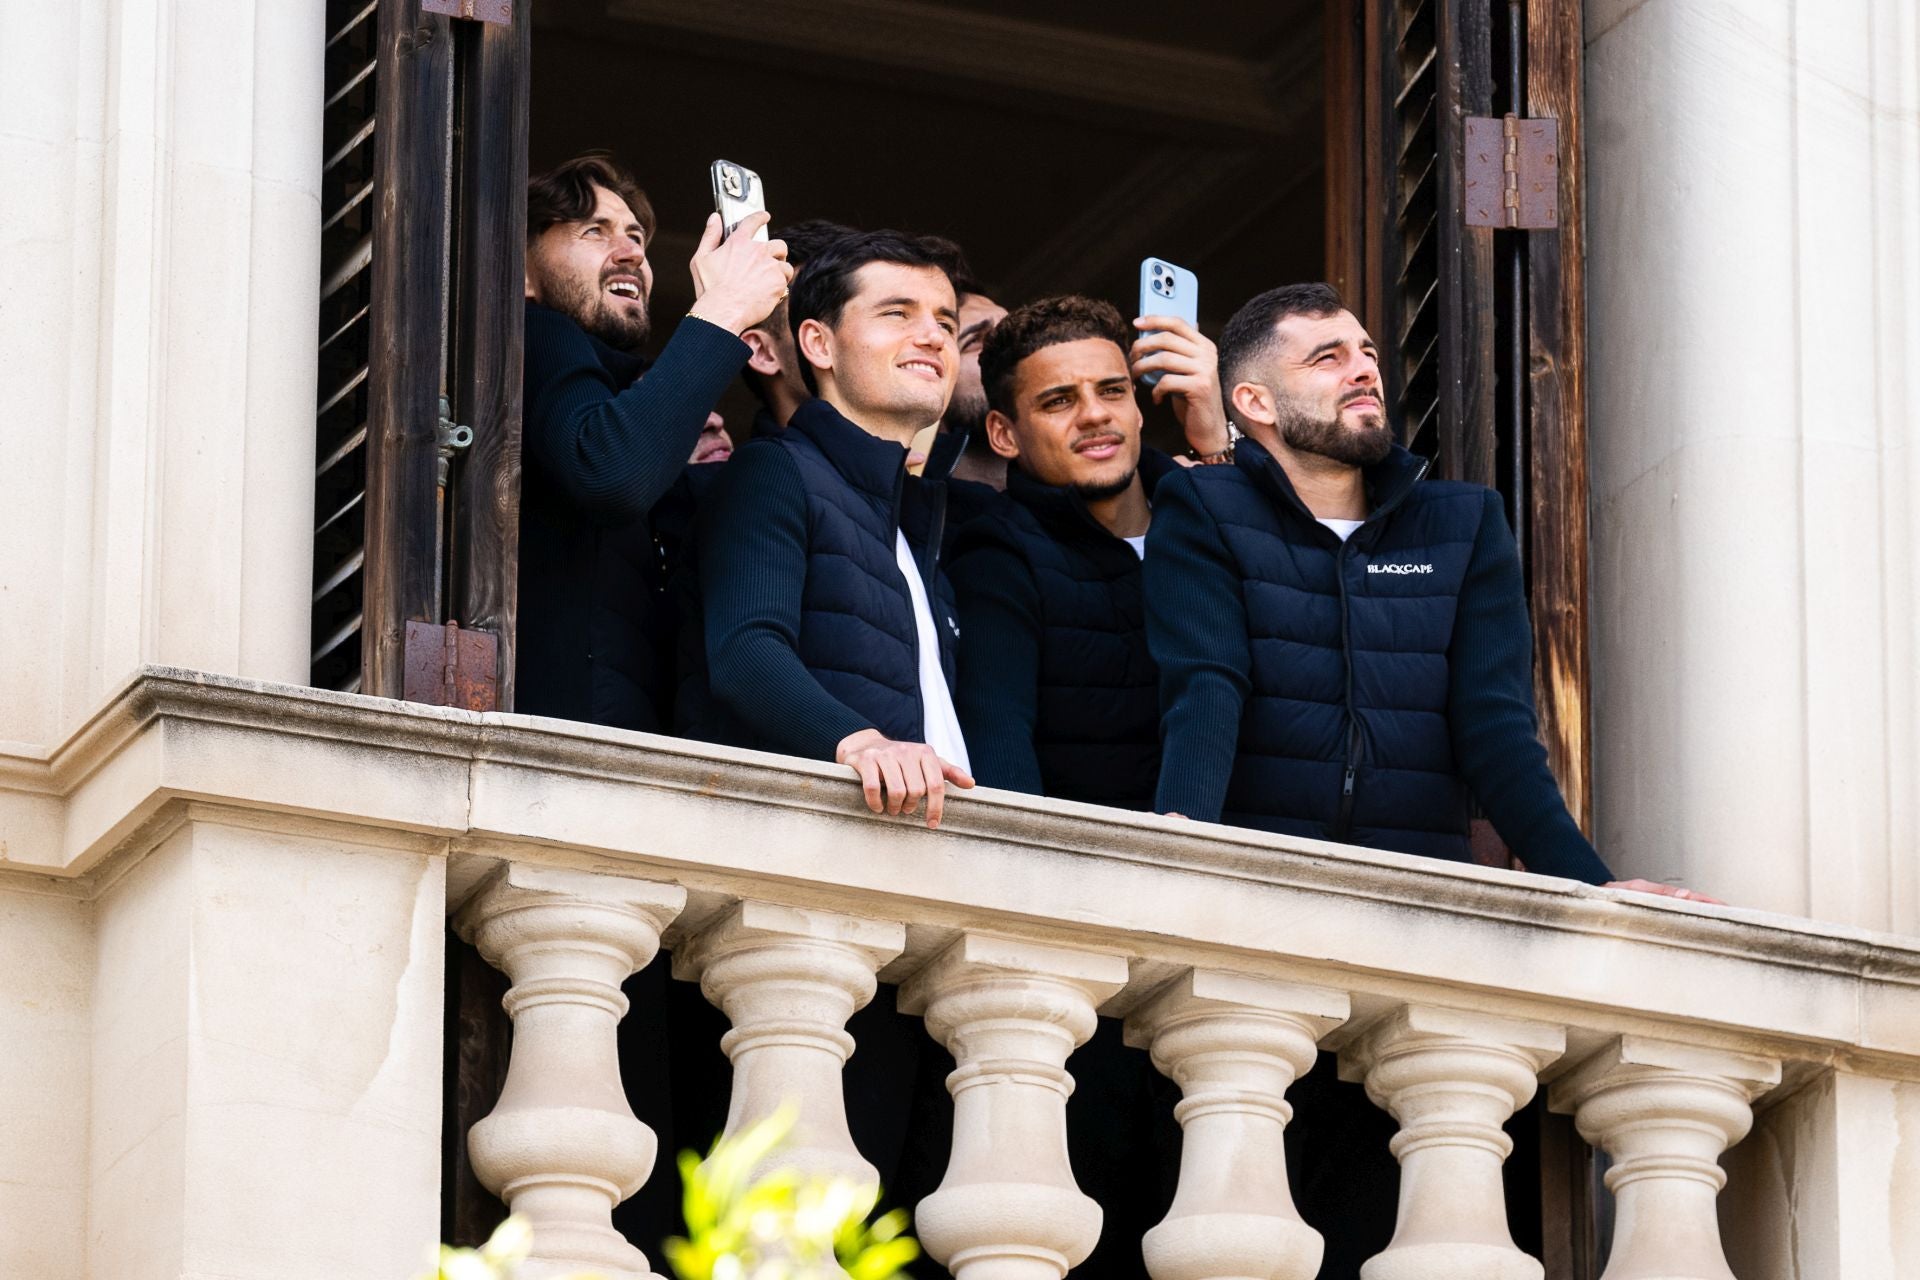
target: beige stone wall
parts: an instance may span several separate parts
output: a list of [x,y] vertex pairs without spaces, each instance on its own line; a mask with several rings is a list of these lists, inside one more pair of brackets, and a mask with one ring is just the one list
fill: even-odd
[[91,1107],[78,1113],[86,1150],[87,1247],[70,1274],[133,1280],[286,1274],[278,1259],[298,1259],[291,1273],[391,1280],[413,1274],[438,1232],[444,893],[443,859],[330,833],[256,829],[212,819],[184,824],[104,891],[97,902],[97,978],[92,995]]
[[0,1196],[0,1275],[45,1280],[84,1280],[85,1265],[91,977],[94,971],[91,913],[82,895],[52,882],[0,884]]
[[1903,0],[1592,0],[1586,4],[1589,197],[1597,834],[1603,851],[1626,873],[1681,880],[1733,901],[1876,927],[1920,931],[1920,698],[1920,557],[1920,16]]
[[1759,1116],[1752,1134],[1728,1155],[1729,1188],[1720,1212],[1730,1261],[1741,1280],[1804,1280],[1808,1277],[1902,1277],[1920,1274],[1920,1098],[1920,1084],[1868,1078],[1842,1071],[1821,1077]]
[[172,661],[209,670],[299,681],[307,670],[324,23],[324,0],[256,5],[248,0],[3,0],[0,12],[0,408],[0,740],[55,743],[144,662]]

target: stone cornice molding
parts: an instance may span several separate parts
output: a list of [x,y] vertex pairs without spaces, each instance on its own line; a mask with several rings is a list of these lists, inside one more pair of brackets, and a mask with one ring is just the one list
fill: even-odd
[[53,751],[0,750],[0,876],[105,883],[181,811],[231,811],[246,821],[323,822],[381,839],[433,840],[479,864],[492,856],[680,880],[706,905],[779,889],[789,902],[908,922],[908,954],[884,976],[897,979],[966,928],[1029,931],[1071,945],[1133,954],[1133,979],[1106,1011],[1125,1013],[1185,964],[1232,965],[1274,979],[1350,988],[1358,1027],[1392,998],[1445,1002],[1447,990],[1472,989],[1472,1007],[1516,1017],[1554,1016],[1617,1034],[1686,1021],[1694,1038],[1723,1027],[1730,1048],[1773,1036],[1799,1061],[1861,1053],[1920,1059],[1920,942],[1831,924],[1639,897],[1564,881],[992,791],[954,797],[941,832],[866,813],[840,768],[822,763],[533,717],[468,712],[149,667]]

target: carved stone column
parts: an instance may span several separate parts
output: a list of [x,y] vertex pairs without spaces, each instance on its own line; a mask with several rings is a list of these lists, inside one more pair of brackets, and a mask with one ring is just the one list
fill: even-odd
[[1781,1079],[1778,1061],[1625,1035],[1551,1086],[1549,1101],[1555,1111],[1572,1111],[1582,1137],[1607,1151],[1614,1161],[1604,1180],[1616,1198],[1615,1225],[1604,1280],[1735,1280],[1723,1253],[1715,1202],[1726,1178],[1717,1161],[1724,1150],[1745,1136],[1752,1124],[1751,1102]]
[[1071,1172],[1066,1143],[1065,1108],[1073,1084],[1064,1062],[1096,1027],[1095,1007],[1124,986],[1128,970],[1123,958],[967,933],[902,987],[901,1008],[924,1015],[929,1032],[948,1047],[958,1063],[947,1084],[954,1099],[954,1135],[949,1167],[939,1189],[917,1207],[916,1222],[922,1244],[959,1280],[1057,1280],[1089,1254],[1100,1236],[1101,1210],[1079,1190]]
[[639,1189],[653,1168],[656,1135],[631,1112],[621,1083],[615,1027],[628,1008],[620,984],[655,956],[661,931],[685,905],[685,891],[677,886],[567,870],[511,865],[496,874],[458,915],[457,928],[513,980],[503,1003],[515,1026],[507,1079],[497,1106],[467,1136],[478,1180],[531,1222],[535,1242],[522,1276],[532,1278],[586,1270],[617,1280],[650,1276],[646,1256],[612,1228],[611,1209]]
[[845,1028],[849,1017],[875,995],[877,970],[900,953],[905,941],[904,925],[746,900],[738,904],[679,950],[674,959],[676,976],[698,980],[704,993],[734,1024],[721,1043],[734,1068],[726,1133],[733,1134],[792,1102],[799,1112],[794,1130],[780,1152],[777,1163],[810,1172],[876,1182],[877,1172],[855,1149],[848,1127],[841,1069],[856,1046]]
[[1542,1280],[1543,1264],[1519,1250],[1509,1234],[1501,1168],[1513,1145],[1503,1127],[1512,1114],[1535,1095],[1538,1071],[1565,1053],[1564,1029],[1487,1015],[1418,1005],[1403,1007],[1366,1032],[1340,1055],[1342,1078],[1363,1078],[1372,1101],[1390,1112],[1401,1126],[1390,1147],[1402,1167],[1396,1228],[1389,1246],[1362,1266],[1363,1280]]
[[1311,1280],[1318,1272],[1324,1248],[1320,1234],[1301,1220],[1293,1202],[1286,1171],[1284,1131],[1294,1112],[1284,1093],[1315,1060],[1318,1040],[1350,1015],[1345,993],[1208,970],[1192,970],[1158,993],[1127,1019],[1127,1042],[1149,1047],[1155,1066],[1181,1086],[1183,1097],[1174,1112],[1183,1129],[1179,1184],[1167,1218],[1146,1233],[1142,1249],[1153,1280],[1214,1280],[1245,1276],[1251,1280]]

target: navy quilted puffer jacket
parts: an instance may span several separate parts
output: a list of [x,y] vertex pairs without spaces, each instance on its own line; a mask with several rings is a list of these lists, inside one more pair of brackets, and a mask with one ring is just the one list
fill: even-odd
[[1477,485],[1423,480],[1426,463],[1402,448],[1366,473],[1369,518],[1346,542],[1313,519],[1273,456],[1248,439],[1231,467],[1201,468],[1168,477],[1158,492],[1145,567],[1150,643],[1162,670],[1164,768],[1155,807],[1190,817],[1456,860],[1469,859],[1468,826],[1476,798],[1506,842],[1532,870],[1600,882],[1612,878],[1566,811],[1537,735],[1531,688],[1531,646],[1516,552],[1497,494]]
[[[977,779],[985,785],[1139,810],[1151,808],[1160,765],[1158,673],[1147,647],[1140,558],[1126,542],[1105,530],[1069,490],[1043,484],[1011,466],[1002,510],[970,523],[955,540],[951,568],[967,639],[961,655],[957,703]],[[1175,465],[1165,454],[1146,450],[1139,468],[1148,496]]]

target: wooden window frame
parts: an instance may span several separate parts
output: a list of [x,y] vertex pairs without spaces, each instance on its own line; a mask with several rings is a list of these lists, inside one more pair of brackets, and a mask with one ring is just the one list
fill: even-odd
[[[408,622],[452,622],[496,637],[494,709],[511,710],[518,550],[519,473],[524,325],[525,196],[530,76],[530,5],[514,5],[506,25],[425,13],[421,0],[379,0],[378,106],[367,482],[362,692],[394,698],[404,695]],[[442,397],[451,422],[471,428],[471,442],[456,452],[442,439]]]

